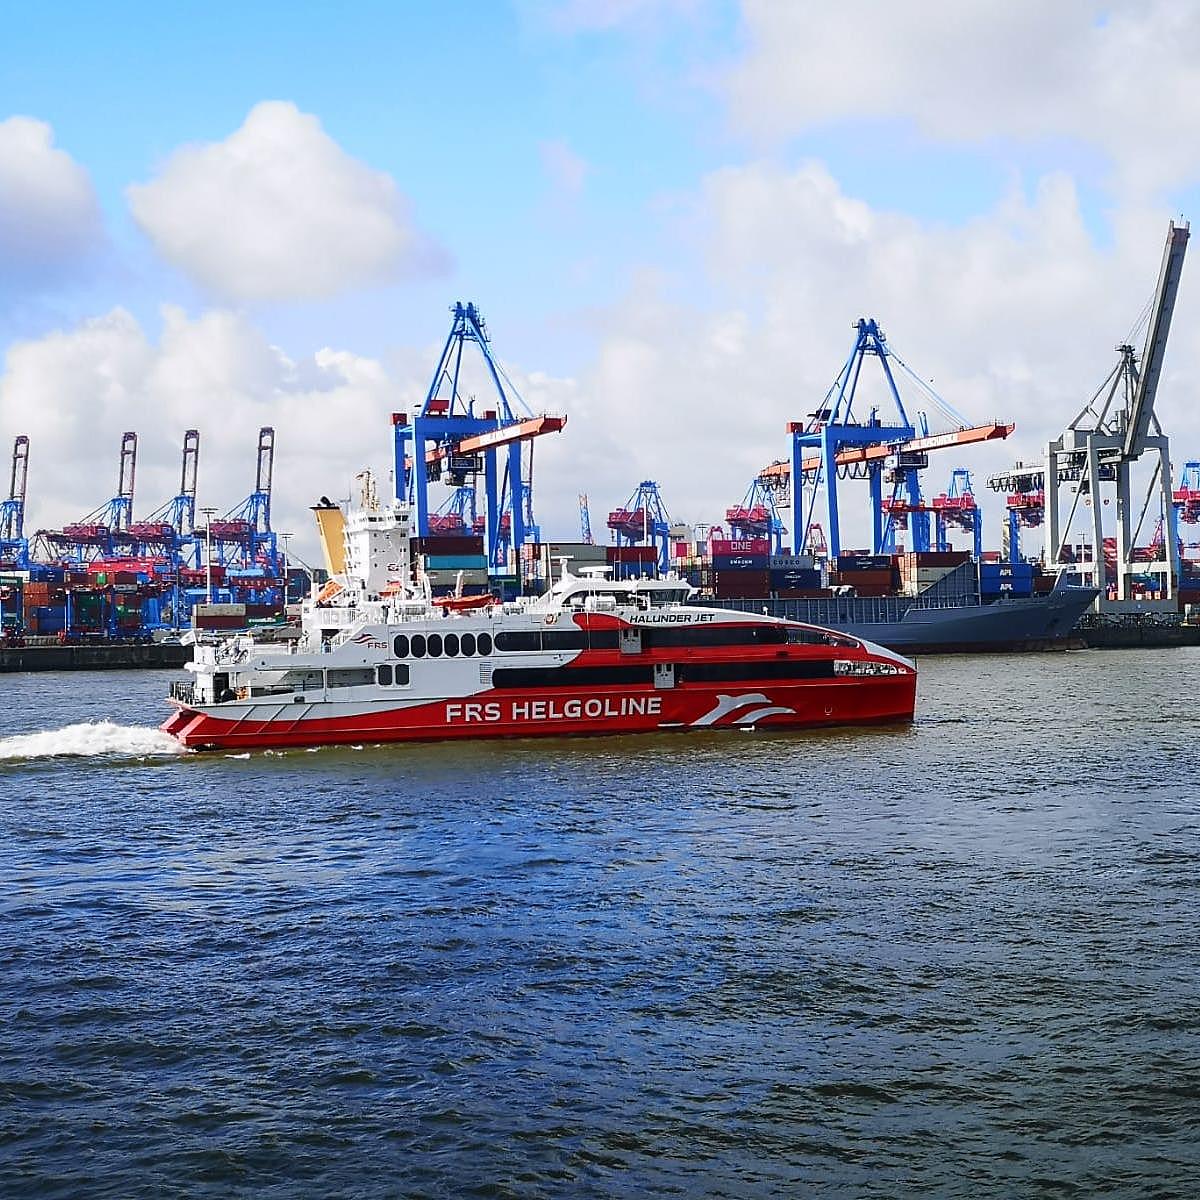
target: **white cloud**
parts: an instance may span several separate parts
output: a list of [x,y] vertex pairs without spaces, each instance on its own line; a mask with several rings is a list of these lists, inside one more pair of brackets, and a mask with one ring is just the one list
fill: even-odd
[[1150,189],[1195,179],[1200,172],[1200,152],[1193,134],[1200,114],[1200,8],[1170,0],[1064,0],[1049,5],[1035,0],[992,0],[966,5],[953,0],[880,0],[843,7],[782,4],[769,0],[742,0],[747,49],[727,73],[725,84],[736,126],[755,135],[775,139],[839,121],[908,119],[931,138],[966,145],[1002,137],[1033,141],[1066,137],[1100,149],[1109,157],[1124,188]]
[[[953,229],[874,209],[844,191],[819,163],[789,169],[758,162],[709,174],[694,199],[685,229],[703,278],[660,270],[640,272],[619,304],[589,318],[600,349],[574,380],[505,365],[531,410],[567,413],[567,430],[537,443],[536,512],[548,536],[575,537],[578,492],[590,494],[594,534],[606,541],[605,516],[646,478],[658,480],[677,520],[719,522],[762,465],[789,452],[785,423],[812,412],[845,359],[857,316],[876,316],[901,356],[971,420],[1017,420],[1013,441],[933,456],[926,489],[941,490],[956,465],[970,466],[980,491],[987,475],[1019,457],[1028,461],[1080,409],[1115,361],[1113,352],[1153,290],[1166,222],[1160,212],[1123,211],[1110,246],[1099,247],[1088,237],[1069,178],[1050,175],[1028,200],[1015,193],[963,228]],[[0,433],[32,435],[31,525],[48,527],[80,515],[112,494],[120,431],[135,428],[142,435],[138,513],[174,494],[182,430],[201,428],[201,499],[226,511],[251,490],[256,429],[270,423],[278,429],[275,527],[295,531],[299,552],[315,553],[308,506],[319,494],[346,495],[352,475],[366,464],[386,473],[390,465],[388,414],[419,402],[440,344],[405,348],[382,363],[337,348],[289,357],[243,317],[220,309],[194,317],[168,307],[156,338],[123,310],[10,348],[0,384]],[[1200,451],[1200,422],[1186,388],[1200,367],[1199,292],[1190,283],[1186,269],[1158,407],[1181,462]],[[846,494],[847,540],[865,542],[866,500],[860,489]],[[987,544],[999,545],[1002,505],[988,496]],[[715,311],[692,297],[720,295]]]
[[[604,318],[598,362],[581,376],[568,437],[578,473],[587,480],[595,511],[618,504],[642,478],[659,479],[674,517],[717,522],[763,464],[789,454],[786,423],[812,412],[846,359],[858,316],[876,317],[901,357],[971,421],[1015,420],[1018,429],[1011,441],[933,455],[925,486],[936,493],[959,464],[970,467],[979,493],[988,475],[1017,459],[1036,460],[1045,441],[1074,417],[1116,361],[1112,346],[1125,337],[1155,285],[1167,220],[1159,211],[1123,210],[1108,248],[1089,238],[1068,176],[1047,176],[1028,201],[1016,192],[961,229],[926,224],[910,216],[880,211],[845,193],[822,165],[812,162],[790,170],[765,162],[712,172],[694,200],[689,237],[704,270],[703,288],[684,275],[646,274]],[[1185,270],[1158,406],[1181,463],[1200,451],[1200,423],[1185,387],[1200,365],[1200,338],[1193,332],[1200,294],[1187,280],[1194,264]],[[999,546],[1002,504],[989,494],[986,544]],[[851,526],[865,542],[866,494],[845,503]],[[721,296],[715,313],[685,298],[692,294]],[[930,411],[934,430],[945,423]],[[882,399],[882,384],[867,394]]]
[[344,494],[354,473],[367,464],[386,472],[389,465],[388,418],[397,393],[379,362],[343,351],[323,349],[299,361],[292,360],[241,317],[221,310],[190,318],[179,309],[166,308],[161,336],[153,341],[130,314],[119,308],[75,328],[11,346],[0,382],[0,428],[7,437],[21,432],[31,436],[29,528],[53,528],[105,502],[115,491],[120,434],[130,428],[140,435],[135,513],[142,516],[177,492],[182,431],[193,426],[201,431],[199,502],[228,511],[253,489],[257,430],[271,424],[277,431],[275,527],[298,533],[297,549],[315,547],[308,507],[322,494]]
[[[141,518],[177,492],[183,430],[196,427],[201,432],[198,501],[228,512],[253,489],[257,430],[265,424],[277,429],[273,526],[296,534],[293,550],[315,563],[319,552],[309,507],[321,496],[347,497],[353,476],[366,466],[375,470],[386,493],[392,461],[390,413],[409,410],[422,399],[440,344],[399,350],[388,368],[376,360],[329,347],[295,359],[273,345],[241,315],[218,309],[193,317],[169,305],[163,309],[161,334],[153,339],[129,313],[119,308],[72,328],[10,346],[0,378],[0,432],[5,440],[22,433],[32,438],[28,529],[55,528],[105,503],[116,490],[119,440],[125,429],[140,433],[135,512]],[[537,456],[547,487],[539,507],[559,526],[574,526],[579,442],[565,443],[562,437],[544,439]],[[513,382],[533,411],[575,412],[572,383],[508,367]],[[449,493],[434,484],[430,494],[435,508]],[[479,370],[478,395],[490,386]],[[11,441],[0,442],[0,454],[7,454]]]
[[98,205],[88,172],[61,149],[55,147],[51,125],[29,117],[14,116],[0,122],[0,257],[7,280],[38,284],[48,282],[76,264],[103,243],[103,233]]
[[129,186],[126,193],[135,219],[164,257],[212,292],[237,300],[294,300],[327,297],[348,288],[384,283],[406,273],[441,269],[443,254],[414,228],[407,201],[391,177],[351,157],[324,131],[319,120],[284,101],[256,104],[241,127],[223,141],[182,147],[174,152],[153,181]]

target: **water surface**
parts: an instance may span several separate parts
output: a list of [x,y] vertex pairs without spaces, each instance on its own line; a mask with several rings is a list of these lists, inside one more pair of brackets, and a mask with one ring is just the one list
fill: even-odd
[[1200,1192],[1200,817],[1197,810],[1196,650],[922,659],[918,720],[912,727],[775,735],[737,731],[578,741],[553,740],[224,756],[180,754],[153,731],[170,672],[0,676],[0,1196],[56,1197],[199,1196],[358,1197],[1193,1196]]

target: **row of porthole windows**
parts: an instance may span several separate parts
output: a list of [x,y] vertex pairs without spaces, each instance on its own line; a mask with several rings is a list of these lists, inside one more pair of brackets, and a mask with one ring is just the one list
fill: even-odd
[[494,641],[489,633],[474,634],[466,633],[460,635],[449,633],[444,635],[432,634],[397,635],[392,643],[395,658],[454,657],[460,656],[491,655]]

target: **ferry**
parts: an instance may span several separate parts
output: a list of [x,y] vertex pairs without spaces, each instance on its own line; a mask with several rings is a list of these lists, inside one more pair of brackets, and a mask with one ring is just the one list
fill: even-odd
[[492,595],[433,597],[428,582],[409,568],[410,512],[405,504],[379,502],[368,476],[360,504],[343,518],[344,570],[302,605],[300,637],[276,642],[256,632],[196,637],[190,680],[171,686],[173,712],[161,727],[190,749],[237,750],[479,738],[616,734],[704,729],[786,729],[911,721],[915,708],[916,670],[913,662],[870,641],[767,615],[708,608],[688,603],[694,589],[679,577],[614,580],[603,567],[574,576],[563,562],[560,578],[542,595],[505,603]]

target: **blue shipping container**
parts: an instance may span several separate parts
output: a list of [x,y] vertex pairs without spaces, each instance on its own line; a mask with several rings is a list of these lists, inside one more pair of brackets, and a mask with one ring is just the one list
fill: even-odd
[[890,569],[893,565],[891,555],[839,555],[837,561],[837,568],[839,572],[855,571],[873,571]]
[[770,581],[773,589],[816,588],[822,587],[821,571],[816,569],[790,568],[792,569],[770,569]]
[[980,588],[980,595],[982,599],[990,599],[1002,596],[1020,598],[1030,597],[1033,589],[1027,584],[1017,581],[1009,585],[992,585]]

